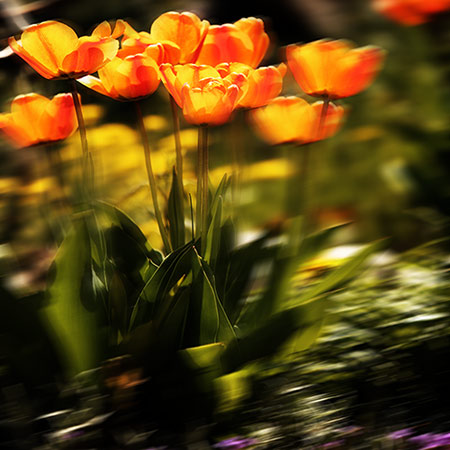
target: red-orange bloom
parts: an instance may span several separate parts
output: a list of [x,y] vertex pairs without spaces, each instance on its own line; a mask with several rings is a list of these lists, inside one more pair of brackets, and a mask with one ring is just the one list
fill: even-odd
[[246,82],[245,75],[233,72],[222,77],[218,70],[210,66],[190,64],[172,66],[168,64],[161,64],[160,69],[163,82],[177,104],[182,108],[184,116],[189,123],[200,125],[204,124],[215,125],[220,125],[228,120],[233,110],[237,107],[239,99],[243,95]]
[[269,38],[264,29],[264,24],[262,20],[253,17],[241,19],[233,24],[216,25],[210,26],[204,43],[197,60],[197,64],[204,64],[215,66],[221,63],[227,62],[231,63],[238,62],[248,65],[254,68],[258,66],[266,53],[269,43]]
[[150,32],[151,37],[157,42],[163,42],[168,41],[177,45],[180,50],[179,61],[166,61],[174,64],[179,63],[183,64],[195,62],[201,49],[209,28],[209,22],[205,20],[201,21],[196,15],[190,12],[185,12],[181,13],[175,12],[167,12],[158,17],[152,24]]
[[41,75],[48,79],[63,78],[78,78],[96,71],[112,59],[116,55],[119,43],[111,37],[103,37],[95,34],[79,38],[69,26],[56,21],[47,21],[29,27],[22,33],[21,40],[17,42],[14,37],[9,37],[9,44],[12,50],[23,59]]
[[435,14],[450,9],[450,0],[374,0],[372,1],[374,9],[391,19],[402,24],[411,26],[427,22],[433,14]]
[[121,38],[121,46],[117,53],[117,57],[123,59],[128,56],[144,53],[150,56],[156,61],[158,65],[164,63],[178,63],[180,56],[180,49],[178,45],[173,42],[167,41],[156,41],[149,33],[144,31],[138,32],[130,25],[125,20],[118,19],[112,32],[111,27],[106,21],[97,26],[93,34],[105,37],[110,36],[114,38]]
[[239,92],[239,87],[234,84],[229,84],[224,80],[220,78],[205,78],[200,81],[196,87],[192,87],[188,84],[184,84],[181,90],[183,114],[187,122],[196,125],[220,125],[228,121],[237,103]]
[[52,98],[51,100],[43,96],[33,93],[25,95],[20,95],[13,100],[11,106],[11,113],[0,114],[0,128],[5,135],[19,147],[27,147],[35,144],[58,141],[64,139],[72,134],[77,128],[77,122],[75,108],[71,94],[59,94]]
[[277,96],[281,91],[283,78],[286,72],[286,67],[283,63],[277,67],[273,66],[263,67],[256,69],[241,63],[223,63],[215,67],[223,78],[233,73],[243,73],[247,78],[247,80],[243,95],[239,98],[238,106],[248,108],[254,108],[266,105],[269,101]]
[[340,40],[334,41],[325,39],[302,45],[291,45],[287,47],[287,57],[288,65],[299,85],[305,93],[314,96],[336,99],[352,96],[366,88],[373,80],[380,68],[385,54],[381,49],[372,46],[353,48],[348,42]]
[[118,100],[135,100],[152,94],[157,88],[160,82],[160,74],[157,62],[150,55],[154,47],[150,47],[144,53],[127,56],[123,58],[117,57],[98,71],[99,78],[90,75],[77,80],[82,84],[102,94]]
[[329,102],[325,116],[321,119],[323,107],[323,102],[317,102],[312,105],[300,98],[291,96],[292,97],[278,97],[272,100],[267,106],[250,111],[250,118],[258,133],[267,141],[273,145],[284,143],[290,143],[304,144],[324,139],[333,135],[341,125],[344,114],[344,109]]
[[234,84],[238,86],[239,90],[238,100],[244,95],[246,84],[246,79],[245,75],[239,73],[231,72],[221,74],[216,68],[206,65],[187,64],[181,65],[162,64],[160,67],[161,75],[163,83],[178,105],[183,109],[182,91],[183,85],[187,84],[191,87],[197,87],[204,78],[211,79],[217,78],[229,85]]

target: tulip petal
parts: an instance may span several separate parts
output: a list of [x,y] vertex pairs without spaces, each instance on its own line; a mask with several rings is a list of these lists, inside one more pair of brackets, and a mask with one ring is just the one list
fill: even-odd
[[35,70],[42,76],[48,79],[56,78],[59,74],[59,70],[55,69],[56,70],[51,70],[47,67],[42,64],[28,53],[22,46],[19,40],[19,44],[14,37],[10,37],[8,40],[9,45],[11,49],[31,66]]
[[249,36],[232,24],[226,24],[219,26],[210,26],[202,48],[197,59],[197,64],[205,64],[215,66],[224,62],[240,62],[249,65],[253,62],[254,57],[253,53],[254,47],[252,42]]
[[249,36],[249,37],[253,44],[253,54],[251,60],[248,64],[254,68],[258,66],[263,58],[268,48],[269,44],[269,39],[268,35],[264,32],[264,23],[261,19],[257,19],[253,17],[248,18],[243,18],[234,23],[235,26]]
[[62,23],[54,21],[46,21],[39,24],[28,27],[22,34],[21,40],[23,48],[51,72],[57,72],[61,67],[62,62],[66,55],[74,51],[78,43],[78,38],[75,32],[68,26]]
[[195,14],[188,12],[179,13],[175,12],[167,12],[158,17],[153,23],[151,27],[150,33],[156,41],[170,41],[178,45],[181,51],[180,56],[180,63],[189,63],[194,62],[194,56],[197,50],[204,40],[209,24],[207,21],[201,21]]
[[101,80],[98,78],[91,75],[88,75],[81,78],[78,78],[77,81],[87,87],[103,95],[115,98],[116,97],[111,94],[111,92],[106,90]]
[[42,130],[46,128],[46,133],[43,137],[44,140],[49,141],[55,141],[64,139],[71,135],[77,128],[78,124],[73,99],[71,94],[58,94],[50,101],[41,117],[39,125]]
[[43,112],[50,102],[51,101],[47,98],[38,94],[32,93],[33,94],[21,95],[14,99],[11,105],[11,113],[13,114],[15,122],[23,126],[26,130],[27,134],[32,141],[37,142],[41,141],[46,136],[47,130],[40,129],[39,122]]
[[19,147],[26,147],[32,145],[33,143],[32,139],[28,135],[25,127],[20,126],[20,125],[15,123],[14,119],[12,114],[0,114],[0,128],[1,132],[5,134],[12,142]]
[[65,73],[72,74],[87,74],[95,72],[104,65],[115,57],[119,44],[117,40],[110,38],[102,38],[94,36],[85,36],[81,38],[80,37],[78,46],[76,50],[65,57],[62,64],[62,68]]

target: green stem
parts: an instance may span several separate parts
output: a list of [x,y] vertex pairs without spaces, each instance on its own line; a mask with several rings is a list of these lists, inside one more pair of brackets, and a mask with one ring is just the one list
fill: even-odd
[[327,96],[324,100],[323,106],[322,107],[321,112],[318,129],[318,135],[319,137],[322,135],[323,127],[324,127],[325,121],[327,114],[330,101],[330,100]]
[[76,80],[72,78],[72,96],[76,113],[81,144],[82,150],[82,172],[83,186],[86,187],[89,193],[93,192],[94,180],[94,173],[92,157],[89,151],[85,124],[80,99],[77,88]]
[[202,215],[202,231],[201,235],[202,249],[204,250],[206,246],[206,240],[208,228],[208,196],[209,192],[208,185],[209,160],[208,155],[208,128],[206,124],[200,128],[203,135],[202,144],[202,148],[201,150],[203,155],[202,160],[202,209],[201,207]]
[[151,151],[147,133],[145,127],[141,108],[139,102],[135,101],[134,103],[135,107],[138,124],[141,135],[144,150],[147,173],[154,209],[155,215],[158,225],[160,233],[164,246],[166,252],[170,252],[172,250],[163,221],[161,212],[159,206],[157,195],[157,188],[151,161]]
[[180,123],[178,114],[177,109],[177,105],[175,101],[171,95],[169,95],[170,99],[174,132],[175,145],[176,153],[176,170],[178,177],[178,182],[180,190],[183,194],[183,163],[181,143],[180,134]]
[[203,154],[202,150],[203,146],[203,134],[202,127],[198,127],[198,135],[197,158],[197,180],[196,203],[196,225],[195,232],[197,238],[200,237],[202,229],[202,184],[203,180],[202,176],[203,158]]

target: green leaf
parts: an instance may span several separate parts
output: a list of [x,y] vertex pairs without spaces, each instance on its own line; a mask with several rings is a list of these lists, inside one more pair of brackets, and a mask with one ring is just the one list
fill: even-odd
[[252,390],[251,377],[252,373],[249,369],[245,368],[238,371],[232,372],[218,377],[214,380],[214,384],[217,400],[216,413],[227,413],[234,410],[242,404],[242,402],[250,397]]
[[333,289],[338,289],[345,283],[349,281],[357,275],[362,268],[363,264],[368,257],[380,248],[382,240],[368,245],[356,254],[348,259],[344,264],[325,276],[322,280],[299,296],[296,301],[297,304],[302,304],[320,295]]
[[275,236],[271,229],[258,239],[257,239],[232,251],[231,255],[225,283],[226,289],[224,299],[224,307],[232,322],[234,324],[237,320],[245,303],[242,299],[249,284],[252,273],[261,263],[273,260],[279,250],[279,245],[267,246],[269,240]]
[[230,179],[227,174],[224,174],[214,194],[210,203],[210,209],[211,215],[213,215],[213,211],[217,208],[217,202],[222,201],[225,196],[230,184]]
[[124,230],[127,234],[141,246],[143,251],[147,253],[147,247],[148,243],[146,238],[136,223],[123,211],[117,207],[106,202],[98,201],[94,204],[107,216],[108,221],[107,225],[112,224],[118,226]]
[[130,330],[135,327],[153,318],[160,305],[165,299],[170,290],[175,286],[182,277],[187,275],[191,269],[191,259],[194,248],[194,242],[189,242],[182,247],[169,254],[153,274],[142,290],[133,309],[129,327]]
[[[95,305],[95,295],[94,286],[86,286],[86,273],[92,270],[90,239],[85,221],[81,218],[73,223],[73,227],[62,243],[57,253],[51,270],[53,277],[47,292],[49,303],[42,312],[48,321],[56,336],[60,351],[65,361],[68,372],[72,375],[84,370],[95,367],[102,358],[103,339],[99,330],[98,317],[99,304]],[[88,309],[83,305],[89,305]]]
[[324,306],[319,303],[326,301],[323,297],[312,302],[274,314],[254,329],[242,337],[231,342],[226,349],[222,356],[222,360],[223,368],[225,373],[232,372],[250,362],[264,357],[273,356],[279,351],[281,347],[293,334],[299,330],[304,330],[314,325],[318,319],[317,311]]
[[180,353],[187,362],[190,367],[195,370],[203,370],[213,366],[217,365],[220,356],[225,349],[225,344],[220,342],[210,344],[193,347],[181,350]]
[[185,227],[184,208],[183,193],[180,189],[180,185],[175,168],[173,168],[172,177],[172,184],[168,201],[168,217],[170,237],[173,249],[176,249],[184,245],[185,241]]
[[194,317],[193,328],[197,330],[197,334],[194,338],[197,342],[197,346],[217,342],[228,342],[235,338],[234,330],[218,296],[212,271],[208,264],[195,252],[193,259],[193,271],[198,273],[193,284],[193,296],[191,313]]
[[218,254],[220,247],[221,240],[220,239],[221,228],[222,208],[223,202],[221,196],[219,196],[217,201],[213,205],[212,213],[212,217],[207,234],[207,237],[205,250],[204,259],[211,267],[215,267]]
[[[277,256],[273,263],[272,271],[267,284],[267,289],[254,308],[249,309],[247,314],[255,315],[263,319],[269,317],[273,312],[281,310],[285,299],[289,290],[288,287],[292,277],[302,263],[309,259],[319,252],[329,240],[336,230],[340,229],[342,225],[321,230],[306,237],[301,240],[301,222],[295,220],[288,235],[288,243],[280,248]],[[252,326],[251,318],[240,317],[240,325],[247,324]]]
[[127,292],[120,274],[116,271],[112,276],[109,287],[108,298],[109,302],[110,318],[111,322],[114,327],[116,332],[120,332],[123,338],[127,332],[128,310]]

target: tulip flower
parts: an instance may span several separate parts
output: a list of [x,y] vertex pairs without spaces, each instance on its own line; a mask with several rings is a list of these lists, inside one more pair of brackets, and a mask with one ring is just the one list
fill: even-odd
[[157,88],[160,82],[160,75],[157,62],[150,55],[154,47],[149,47],[144,53],[127,56],[123,58],[117,57],[107,64],[102,68],[98,70],[98,78],[93,76],[89,75],[78,80],[82,84],[102,94],[118,100],[134,100],[145,97],[153,93]]
[[289,67],[302,90],[309,95],[331,99],[337,99],[355,95],[367,87],[373,80],[380,68],[384,54],[382,50],[376,47],[370,46],[358,48],[352,48],[348,42],[340,40],[320,40],[303,45],[291,45],[287,47],[287,59]]
[[0,114],[0,128],[5,135],[19,147],[27,147],[38,144],[58,141],[66,138],[72,134],[77,128],[77,122],[75,109],[72,96],[71,94],[59,94],[51,99],[45,97],[34,93],[24,95],[20,95],[13,100],[11,106],[11,113]]
[[238,86],[220,78],[204,78],[193,88],[187,83],[183,85],[181,92],[183,114],[187,122],[196,125],[220,125],[228,121],[237,103],[239,92]]
[[282,81],[286,71],[286,66],[281,63],[278,67],[272,66],[255,69],[241,63],[222,63],[216,67],[223,78],[233,73],[243,73],[247,78],[244,94],[238,101],[238,106],[248,108],[254,108],[266,105],[271,100],[280,94],[282,87]]
[[254,68],[258,66],[265,54],[269,44],[269,38],[264,29],[264,24],[262,20],[252,17],[241,19],[233,24],[216,25],[210,26],[204,43],[197,60],[197,64],[204,64],[214,66],[226,62],[230,63],[239,62],[250,66]]
[[427,22],[433,14],[435,14],[450,9],[450,0],[376,0],[372,1],[374,9],[389,18],[404,25],[412,26]]
[[233,84],[238,86],[239,90],[238,101],[244,95],[246,87],[246,78],[245,74],[228,71],[220,71],[213,67],[205,65],[188,64],[180,65],[162,64],[160,68],[162,80],[165,86],[179,107],[183,109],[182,91],[183,85],[187,84],[192,87],[198,87],[199,83],[204,79],[218,79],[223,83],[225,79],[227,85]]
[[209,28],[209,22],[205,20],[201,21],[196,15],[190,12],[185,12],[181,13],[175,12],[167,12],[158,17],[152,24],[150,32],[151,37],[157,42],[164,42],[168,41],[173,43],[180,48],[180,55],[178,61],[166,61],[174,64],[178,63],[183,64],[195,62],[201,49]]
[[317,141],[332,136],[339,128],[343,118],[344,110],[342,107],[329,103],[324,117],[322,117],[323,106],[323,102],[317,102],[312,105],[300,98],[291,96],[292,97],[278,97],[272,100],[267,106],[250,111],[250,115],[251,121],[260,135],[268,142],[273,145],[292,142],[290,143],[304,144]]
[[70,78],[78,78],[95,72],[115,57],[117,52],[119,43],[112,37],[103,37],[95,34],[78,38],[74,30],[62,23],[55,21],[46,21],[39,24],[32,25],[23,32],[19,42],[14,37],[10,37],[8,42],[12,50],[23,59],[41,75],[47,79]]

